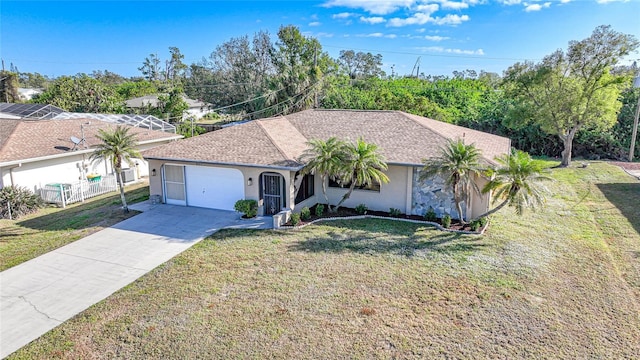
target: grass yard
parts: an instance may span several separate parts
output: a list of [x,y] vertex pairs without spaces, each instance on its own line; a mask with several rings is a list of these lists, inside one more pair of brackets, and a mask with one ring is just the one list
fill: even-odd
[[[7,269],[96,232],[137,214],[138,212],[132,211],[128,214],[124,214],[121,208],[120,195],[116,191],[79,203],[73,204],[63,209],[53,206],[47,207],[33,214],[14,220],[0,219],[0,271]],[[126,197],[129,204],[149,199],[148,183],[133,184],[126,187]]]
[[496,214],[485,237],[440,232],[421,225],[373,219],[324,223],[293,232],[228,230],[217,233],[12,355],[12,359],[143,358],[419,358],[598,358],[609,359],[640,359],[640,183],[612,165],[593,162],[589,167],[551,170],[557,181],[548,185],[553,192],[546,210],[517,217],[509,210]]

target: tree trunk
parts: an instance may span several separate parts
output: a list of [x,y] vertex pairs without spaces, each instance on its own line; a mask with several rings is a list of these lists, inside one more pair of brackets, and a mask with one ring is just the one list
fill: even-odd
[[121,200],[123,207],[124,213],[128,213],[129,211],[125,196],[124,189],[124,185],[122,177],[122,173],[121,169],[116,169],[117,176],[120,193]]
[[350,196],[355,187],[355,181],[352,181],[348,191],[347,192],[336,206],[334,211],[337,212],[342,203],[348,199],[349,199]]
[[322,175],[321,180],[322,186],[322,190],[324,197],[326,201],[328,211],[330,212],[334,212],[334,211],[331,206],[329,200],[326,189],[326,177]]
[[459,220],[461,223],[462,224],[466,224],[466,222],[465,222],[462,210],[461,202],[459,198],[455,193],[454,195],[454,199],[456,206],[457,211],[459,216]]
[[569,167],[571,163],[572,153],[572,145],[576,130],[571,129],[568,134],[564,136],[559,136],[563,142],[564,146],[562,153],[561,167]]

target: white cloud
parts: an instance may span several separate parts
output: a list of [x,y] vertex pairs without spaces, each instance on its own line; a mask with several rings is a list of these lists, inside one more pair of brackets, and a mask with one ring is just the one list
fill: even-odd
[[437,42],[450,39],[449,37],[446,37],[434,35],[427,35],[423,36],[419,35],[403,35],[402,37],[410,39],[414,39],[432,41]]
[[416,0],[327,0],[322,6],[330,8],[331,7],[344,7],[357,9],[361,9],[372,14],[379,15],[384,15],[389,14],[401,8],[407,8],[414,4]]
[[365,23],[372,24],[378,24],[386,22],[386,19],[382,17],[360,17],[360,21]]
[[315,21],[313,22],[311,22],[307,25],[310,26],[320,26],[321,24],[321,22]]
[[303,32],[301,33],[305,36],[308,36],[316,38],[331,38],[335,35],[333,33],[319,32],[316,33],[308,31]]
[[458,10],[465,9],[469,7],[469,4],[465,2],[458,2],[445,0],[439,3],[443,10],[444,9]]
[[514,5],[521,4],[522,2],[522,0],[500,0],[501,3],[505,5]]
[[416,32],[421,33],[423,33],[427,30],[424,28],[419,28],[421,29],[417,29]]
[[601,4],[605,4],[615,2],[627,2],[630,0],[596,0],[597,3]]
[[344,12],[340,13],[332,15],[332,18],[335,19],[346,19],[353,16],[356,16],[356,14],[347,12]]
[[429,47],[418,47],[414,49],[425,52],[429,52],[444,53],[462,55],[476,55],[483,56],[485,52],[481,49],[473,50],[469,50],[453,48],[445,48],[438,46],[433,46]]
[[543,9],[543,8],[547,8],[550,7],[551,3],[552,2],[546,2],[542,4],[537,3],[531,4],[525,2],[525,3],[522,4],[525,6],[525,10],[526,12],[539,11]]
[[435,36],[425,35],[424,38],[426,40],[438,42],[441,41],[450,39],[448,38],[450,37]]
[[569,3],[571,0],[560,0],[560,3],[565,4],[565,3]]
[[470,20],[470,17],[467,15],[447,14],[446,16],[441,18],[439,17],[434,18],[432,22],[437,25],[457,25]]
[[354,36],[359,37],[379,38],[387,38],[392,39],[397,38],[397,35],[395,34],[386,34],[379,32],[374,32],[376,33],[364,34],[359,34]]
[[429,4],[425,5],[420,5],[416,6],[413,10],[417,13],[425,13],[430,14],[439,10],[439,5],[437,4]]

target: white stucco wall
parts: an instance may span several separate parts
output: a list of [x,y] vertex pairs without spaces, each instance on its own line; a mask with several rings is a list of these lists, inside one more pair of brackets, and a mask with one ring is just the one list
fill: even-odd
[[91,163],[88,160],[89,154],[77,154],[75,155],[39,161],[22,163],[20,166],[7,166],[0,169],[0,175],[4,186],[11,186],[13,176],[13,185],[18,186],[25,187],[35,192],[36,190],[49,183],[73,183],[79,181],[83,174],[95,173],[104,175],[111,171],[111,167],[103,162]]
[[[285,193],[285,208],[293,209],[293,188],[291,184],[293,172],[286,170],[282,170],[266,168],[243,166],[237,166],[191,162],[154,160],[149,160],[148,165],[148,172],[152,173],[155,168],[156,176],[149,176],[150,196],[159,195],[163,200],[162,169],[163,164],[198,166],[207,166],[225,168],[231,168],[239,170],[243,174],[244,180],[244,198],[258,201],[259,207],[258,214],[262,216],[264,209],[264,205],[260,199],[260,175],[265,172],[276,173],[283,176],[285,184],[285,189],[291,189],[291,191]],[[249,186],[249,179],[251,179],[251,183]],[[189,186],[187,178],[187,186]]]

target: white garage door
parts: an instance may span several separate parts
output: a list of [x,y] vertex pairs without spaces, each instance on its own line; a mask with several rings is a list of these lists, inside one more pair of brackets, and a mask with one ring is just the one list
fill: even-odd
[[210,167],[200,166],[186,166],[185,169],[187,206],[192,206],[228,210],[234,210],[234,205],[237,200],[244,199],[244,179],[243,175],[239,170],[227,168]]

